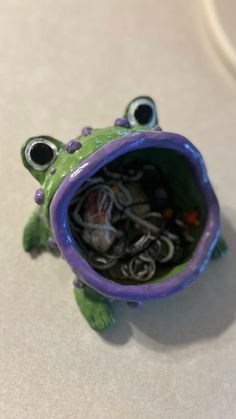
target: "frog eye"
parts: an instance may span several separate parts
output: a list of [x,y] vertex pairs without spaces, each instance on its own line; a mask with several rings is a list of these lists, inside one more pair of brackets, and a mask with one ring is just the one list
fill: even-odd
[[31,140],[27,145],[25,149],[25,157],[29,165],[36,170],[41,171],[47,169],[56,158],[58,153],[58,150],[55,144],[48,139],[42,137],[38,137]]
[[131,125],[142,125],[147,127],[152,128],[156,126],[158,122],[157,120],[157,116],[156,107],[154,102],[151,98],[147,97],[138,97],[132,101],[128,107],[126,115]]

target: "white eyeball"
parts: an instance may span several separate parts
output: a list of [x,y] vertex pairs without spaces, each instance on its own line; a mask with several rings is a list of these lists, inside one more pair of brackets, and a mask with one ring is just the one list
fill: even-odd
[[140,97],[136,99],[135,99],[131,102],[127,111],[127,117],[129,121],[132,126],[137,125],[141,125],[145,126],[149,128],[154,128],[157,124],[158,123],[157,118],[156,108],[155,104],[151,98],[145,97]]
[[28,163],[36,170],[41,171],[47,169],[56,158],[58,153],[58,149],[54,143],[47,139],[42,137],[38,137],[31,140],[27,145],[25,149],[25,157]]

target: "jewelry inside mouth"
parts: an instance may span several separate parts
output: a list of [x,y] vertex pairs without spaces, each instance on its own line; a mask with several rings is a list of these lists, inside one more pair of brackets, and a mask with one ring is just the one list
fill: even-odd
[[81,254],[95,270],[107,278],[122,284],[135,284],[165,280],[173,270],[178,271],[190,260],[203,230],[206,217],[206,211],[201,192],[191,166],[185,157],[173,150],[167,149],[149,149],[133,151],[119,157],[103,167],[83,184],[74,195],[68,208],[68,216],[70,228],[74,239]]

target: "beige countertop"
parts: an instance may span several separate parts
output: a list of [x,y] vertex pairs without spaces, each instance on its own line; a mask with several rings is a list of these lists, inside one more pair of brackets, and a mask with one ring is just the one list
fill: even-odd
[[[202,419],[235,418],[236,376],[236,267],[235,260],[236,238],[236,179],[235,172],[236,146],[235,133],[236,81],[223,63],[208,35],[202,1],[166,0],[101,0],[97,1],[65,0],[9,0],[0,4],[0,66],[1,84],[0,107],[1,147],[0,155],[1,185],[0,227],[0,419],[81,419],[151,419]],[[199,280],[177,296],[145,304],[139,311],[131,310],[123,303],[115,303],[118,325],[99,336],[89,328],[74,302],[71,285],[73,276],[65,262],[46,254],[34,260],[23,252],[21,244],[22,229],[34,206],[32,198],[38,183],[22,168],[19,153],[21,145],[26,138],[39,134],[48,134],[65,141],[77,135],[83,126],[106,127],[121,115],[128,101],[139,94],[150,94],[157,101],[162,128],[184,134],[202,151],[222,208],[223,231],[232,251],[224,260],[211,264]]]

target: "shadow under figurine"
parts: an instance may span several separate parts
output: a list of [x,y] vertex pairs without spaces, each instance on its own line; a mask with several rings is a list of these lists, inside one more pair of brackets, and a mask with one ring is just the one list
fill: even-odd
[[74,282],[75,297],[80,309],[92,328],[100,331],[115,323],[115,318],[110,304],[112,300],[124,300],[132,307],[137,307],[146,300],[168,296],[187,286],[204,270],[210,258],[217,258],[223,255],[227,249],[225,242],[220,236],[220,216],[218,203],[208,177],[203,159],[198,150],[182,135],[162,131],[159,126],[155,104],[150,97],[138,97],[129,104],[123,117],[115,120],[113,127],[102,129],[83,128],[82,134],[65,145],[52,137],[42,135],[28,139],[22,149],[23,164],[42,185],[35,193],[35,201],[39,206],[25,227],[23,240],[24,248],[28,252],[57,247],[77,277]]

